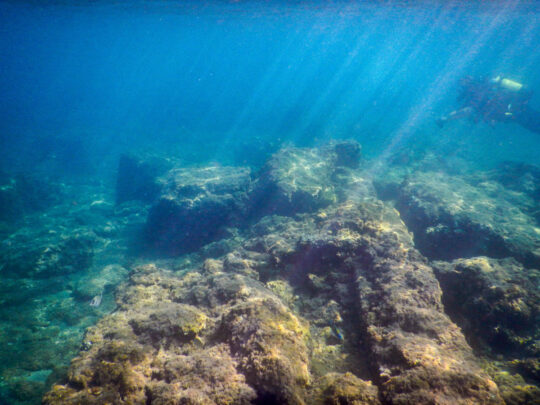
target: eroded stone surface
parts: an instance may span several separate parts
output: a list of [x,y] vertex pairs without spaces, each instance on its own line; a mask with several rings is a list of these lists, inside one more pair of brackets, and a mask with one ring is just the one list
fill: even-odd
[[401,185],[396,205],[406,223],[414,234],[417,247],[426,255],[433,259],[451,260],[456,258],[483,255],[498,258],[512,256],[529,267],[540,266],[540,229],[529,213],[529,206],[536,204],[528,197],[506,189],[496,182],[486,180],[472,184],[457,176],[450,176],[440,172],[419,172],[409,176]]
[[355,273],[358,291],[358,304],[373,367],[384,400],[390,403],[502,403],[495,384],[480,368],[458,327],[445,315],[441,301],[441,291],[431,268],[413,247],[411,237],[395,211],[379,203],[356,206],[351,204],[339,207],[321,222],[317,237],[309,241],[308,255],[313,257],[311,262],[336,264]]
[[434,262],[434,268],[444,293],[444,302],[449,311],[454,315],[468,335],[480,345],[487,344],[498,352],[509,353],[518,358],[540,358],[540,350],[538,342],[540,335],[537,319],[540,314],[540,292],[538,288],[540,273],[532,269],[527,270],[514,259],[504,259],[500,260],[483,257],[460,259],[450,262]]
[[242,168],[211,166],[202,168],[176,169],[169,171],[164,180],[164,185],[160,196],[149,212],[146,229],[146,238],[151,248],[162,253],[173,255],[193,251],[208,243],[226,235],[225,228],[229,226],[237,226],[241,223],[246,211],[244,207],[251,184],[250,169]]
[[[479,366],[458,327],[444,314],[439,286],[431,268],[412,246],[412,239],[396,212],[382,203],[356,203],[350,202],[313,215],[307,214],[298,218],[270,217],[258,224],[243,246],[216,260],[207,260],[202,267],[180,277],[151,265],[143,266],[133,273],[130,284],[117,296],[119,310],[103,320],[86,335],[92,346],[73,362],[68,384],[55,387],[46,397],[46,403],[75,403],[84,399],[90,403],[100,403],[120,392],[124,401],[138,402],[195,401],[198,395],[211,403],[248,403],[255,400],[289,404],[330,403],[371,404],[379,401],[374,387],[350,372],[363,373],[354,364],[365,363],[380,390],[383,403],[502,403],[495,384]],[[209,366],[200,371],[181,372],[192,364],[210,364],[220,355],[225,366],[215,371]],[[362,341],[369,356],[363,357],[354,347]],[[214,380],[230,382],[218,389],[209,382]]]
[[[250,195],[251,183],[236,182],[238,169],[231,169],[231,177],[217,175],[225,168],[172,170],[163,196],[194,215],[192,221],[205,222],[203,214],[221,206],[215,200],[230,202],[221,223],[224,227],[241,220],[237,215],[251,213],[241,232],[201,248],[199,257],[212,257],[200,265],[184,256],[180,272],[174,272],[168,261],[147,262],[132,268],[130,281],[117,292],[117,311],[103,319],[87,332],[84,349],[72,364],[67,381],[55,386],[45,397],[45,404],[107,403],[286,404],[503,404],[526,404],[538,390],[523,379],[534,375],[536,364],[529,358],[518,358],[511,379],[504,374],[511,362],[506,360],[501,365],[477,359],[459,327],[451,320],[441,299],[442,293],[432,265],[414,248],[413,237],[392,205],[376,200],[371,182],[356,163],[360,151],[349,143],[340,150],[334,145],[319,149],[285,149],[276,154],[262,172]],[[455,255],[501,247],[500,255],[511,254],[523,261],[534,260],[535,244],[529,208],[522,204],[523,192],[502,190],[500,183],[420,171],[388,192],[399,191],[398,205],[407,221],[414,220],[415,242],[423,251],[441,254],[436,244],[448,237]],[[510,291],[517,272],[496,271],[494,279],[476,271],[474,279],[492,291],[490,280]],[[184,225],[163,215],[160,229],[173,235],[173,247],[186,238]],[[532,279],[520,285],[522,308],[533,308]],[[458,243],[462,228],[475,233],[470,252]],[[436,263],[437,275],[455,276],[454,263]],[[513,219],[500,219],[498,211],[512,208]],[[535,317],[532,310],[518,312],[530,322]],[[431,240],[418,239],[419,230],[435,238]],[[451,281],[442,285],[456,293]],[[487,300],[495,307],[502,302]],[[471,291],[470,300],[478,303]]]
[[[242,276],[215,271],[209,274],[191,273],[180,279],[150,266],[139,270],[132,277],[132,282],[119,296],[120,310],[104,319],[87,333],[86,340],[91,342],[90,349],[74,360],[69,377],[69,385],[56,387],[46,396],[46,403],[103,403],[108,400],[146,403],[150,400],[154,403],[228,403],[249,404],[257,396],[270,397],[285,403],[302,403],[303,393],[309,381],[307,349],[304,342],[309,329],[279,299],[259,282]],[[199,304],[197,308],[187,303]],[[212,268],[211,262],[205,267]]]
[[264,167],[255,184],[250,203],[252,216],[260,217],[267,214],[288,215],[303,212],[312,212],[336,202],[342,197],[346,190],[355,192],[358,196],[369,197],[374,196],[372,185],[360,176],[351,176],[351,169],[358,169],[360,158],[360,145],[355,142],[338,142],[322,148],[288,148],[280,150],[271,157]]

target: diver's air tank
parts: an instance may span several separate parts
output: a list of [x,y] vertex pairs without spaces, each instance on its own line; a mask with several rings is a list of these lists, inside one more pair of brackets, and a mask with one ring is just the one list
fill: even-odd
[[491,81],[498,84],[503,88],[507,90],[514,91],[519,91],[523,88],[523,84],[513,80],[506,78],[502,78],[501,76],[497,76]]

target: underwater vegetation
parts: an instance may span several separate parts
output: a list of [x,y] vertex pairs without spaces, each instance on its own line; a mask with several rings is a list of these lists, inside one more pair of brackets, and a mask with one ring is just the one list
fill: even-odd
[[[120,160],[116,195],[96,196],[69,206],[60,204],[44,210],[66,210],[64,235],[34,235],[23,227],[2,245],[3,252],[11,254],[9,273],[12,280],[37,280],[58,289],[58,303],[40,308],[71,313],[72,336],[53,345],[45,339],[32,367],[24,357],[5,365],[4,382],[18,403],[30,402],[38,391],[50,387],[42,399],[45,404],[375,404],[405,403],[426,404],[532,404],[540,397],[538,368],[539,350],[538,236],[538,203],[530,186],[508,188],[500,171],[448,173],[433,171],[429,156],[404,166],[396,163],[381,175],[369,171],[357,141],[337,141],[315,148],[285,147],[272,154],[260,170],[228,166],[182,166],[173,159],[124,155]],[[46,265],[52,260],[73,278],[68,294],[53,283],[57,274]],[[24,244],[25,238],[37,239],[57,253],[32,253],[36,244]],[[514,165],[512,169],[526,177],[534,173],[535,167]],[[51,319],[41,314],[43,334],[54,331]],[[123,172],[127,165],[138,174],[131,183]],[[52,367],[51,361],[65,363],[71,358],[69,369]],[[16,364],[34,374],[17,373]],[[28,251],[24,261],[14,252]],[[475,243],[459,243],[462,236]],[[69,348],[58,355],[58,346]]]
[[402,405],[540,404],[540,107],[539,1],[530,0],[222,1],[0,0],[0,405]]

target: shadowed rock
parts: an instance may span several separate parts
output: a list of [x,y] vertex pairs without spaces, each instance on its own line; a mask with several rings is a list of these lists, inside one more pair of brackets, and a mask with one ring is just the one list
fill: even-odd
[[452,260],[457,258],[484,255],[497,258],[512,256],[529,267],[540,266],[540,229],[536,226],[535,221],[528,213],[528,206],[534,203],[524,194],[517,194],[505,189],[496,183],[487,181],[482,182],[476,181],[476,185],[467,182],[461,178],[434,172],[412,174],[401,186],[396,206],[409,228],[414,233],[416,246],[423,254],[432,259]]
[[148,157],[144,158],[132,155],[124,154],[120,156],[116,187],[116,203],[119,204],[127,201],[136,200],[151,203],[159,196],[161,187],[159,180],[159,176],[163,175],[172,167],[172,163],[166,159],[155,157]]
[[540,357],[540,351],[534,342],[539,333],[537,320],[540,315],[540,293],[538,289],[540,274],[537,270],[527,270],[514,259],[491,259],[484,256],[468,259],[459,259],[452,262],[434,262],[434,268],[444,293],[444,302],[450,313],[458,319],[463,328],[473,341],[486,343],[499,352],[509,352],[519,357]]
[[341,266],[343,270],[353,272],[357,281],[358,302],[365,342],[369,345],[375,376],[384,400],[390,403],[441,404],[463,404],[472,403],[503,404],[495,384],[480,367],[459,328],[445,315],[441,301],[441,291],[431,268],[413,247],[411,238],[396,211],[378,203],[356,206],[352,204],[340,206],[328,213],[318,226],[318,230],[304,247],[305,255],[312,256],[308,262],[329,263]]
[[196,250],[206,244],[227,235],[225,228],[242,223],[245,210],[245,203],[251,182],[250,171],[246,168],[238,168],[211,166],[211,167],[171,170],[164,180],[164,184],[160,197],[152,207],[148,216],[145,234],[148,245],[156,251],[170,255],[175,255]]

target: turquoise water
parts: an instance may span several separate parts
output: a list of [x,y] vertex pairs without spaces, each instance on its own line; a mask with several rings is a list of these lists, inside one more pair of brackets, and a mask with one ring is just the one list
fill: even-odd
[[205,141],[204,159],[220,159],[233,149],[252,140],[308,144],[338,137],[359,139],[366,153],[375,155],[394,143],[414,138],[414,142],[434,144],[474,143],[488,152],[482,160],[514,154],[521,160],[535,161],[530,146],[538,138],[525,132],[510,138],[506,133],[518,131],[514,126],[493,129],[468,127],[454,133],[441,133],[433,124],[434,118],[454,108],[458,82],[463,75],[510,76],[534,89],[539,88],[538,28],[536,2],[508,1],[486,4],[479,2],[235,2],[198,3],[101,1],[97,2],[2,3],[2,34],[1,38],[2,74],[0,78],[2,147],[12,153],[2,163],[7,166],[27,164],[25,156],[35,156],[37,147],[45,154],[68,154],[73,147],[92,165],[110,155],[134,146],[189,149],[196,160],[203,156],[196,146]]
[[[46,389],[64,376],[70,359],[80,350],[84,330],[114,308],[114,289],[125,278],[134,256],[131,246],[133,231],[143,225],[147,207],[115,206],[115,185],[119,157],[124,153],[147,153],[171,159],[182,165],[247,165],[257,170],[272,153],[285,146],[317,147],[337,138],[359,141],[368,172],[385,173],[391,160],[412,161],[427,154],[466,166],[468,171],[488,170],[507,160],[534,165],[539,163],[540,135],[513,122],[489,122],[467,119],[452,121],[439,129],[436,119],[462,106],[457,99],[463,76],[491,78],[500,75],[522,83],[533,92],[528,106],[540,111],[540,8],[535,1],[508,0],[493,2],[469,1],[228,1],[97,1],[0,1],[0,169],[1,197],[0,234],[2,241],[0,308],[0,404],[35,404]],[[37,268],[36,262],[51,260],[47,248],[64,252],[67,243],[74,257]],[[87,304],[101,293],[103,301],[97,306]],[[27,185],[13,197],[10,190],[22,183]]]

